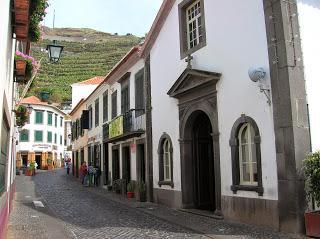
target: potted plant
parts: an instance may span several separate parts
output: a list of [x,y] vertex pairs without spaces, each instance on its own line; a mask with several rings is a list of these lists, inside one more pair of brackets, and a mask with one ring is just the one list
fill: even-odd
[[34,58],[19,51],[16,51],[15,58],[15,64],[16,76],[19,78],[24,77],[26,81],[27,80],[31,78],[33,70],[37,65],[38,64]]
[[[313,200],[318,208],[320,205],[320,151],[313,153],[308,155],[304,162],[304,169],[306,180],[306,189],[307,197],[309,202]],[[320,211],[313,210],[305,213],[305,218],[306,232],[307,236],[314,237],[320,237]]]
[[130,181],[127,185],[127,197],[130,198],[134,198],[135,185],[135,181]]
[[30,13],[29,30],[28,35],[31,42],[35,42],[39,41],[41,37],[41,33],[42,29],[41,30],[40,22],[43,21],[43,20],[46,15],[46,9],[49,5],[47,0],[32,0],[30,4]]
[[145,182],[141,181],[138,181],[138,185],[139,201],[141,202],[145,202],[146,200],[146,186]]
[[27,168],[25,172],[25,176],[31,176],[35,175],[35,163],[33,162],[31,162]]
[[48,170],[53,170],[54,169],[53,162],[52,158],[50,157],[49,156],[47,160]]
[[112,183],[112,187],[113,191],[119,194],[121,193],[121,186],[120,179],[116,179],[118,180],[114,180]]
[[16,125],[21,128],[24,126],[29,119],[29,114],[26,106],[20,105],[14,110],[16,119]]

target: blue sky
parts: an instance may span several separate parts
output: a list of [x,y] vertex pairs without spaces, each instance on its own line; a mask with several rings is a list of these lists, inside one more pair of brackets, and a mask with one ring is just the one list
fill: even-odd
[[44,23],[47,27],[52,27],[54,9],[56,13],[55,22],[55,27],[83,27],[99,30],[105,32],[122,34],[131,33],[138,36],[143,36],[148,32],[155,17],[160,7],[163,0],[49,0],[50,6],[46,17]]

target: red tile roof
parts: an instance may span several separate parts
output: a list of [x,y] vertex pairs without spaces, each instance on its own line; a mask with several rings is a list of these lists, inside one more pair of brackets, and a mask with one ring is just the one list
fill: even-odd
[[21,100],[21,104],[44,104],[48,105],[47,104],[46,102],[42,102],[40,99],[35,96],[31,96],[26,98],[25,98]]
[[77,82],[76,84],[91,85],[98,85],[106,78],[103,76],[97,76],[95,77],[81,82]]

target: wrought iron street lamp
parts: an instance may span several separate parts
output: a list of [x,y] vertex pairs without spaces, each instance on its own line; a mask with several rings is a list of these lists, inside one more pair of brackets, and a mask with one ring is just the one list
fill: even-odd
[[29,103],[27,106],[27,111],[30,115],[32,112],[33,108]]
[[47,45],[47,48],[46,48],[48,52],[50,61],[54,63],[57,63],[59,61],[62,51],[64,47],[60,45],[58,45],[57,40],[53,40],[53,44],[51,44]]

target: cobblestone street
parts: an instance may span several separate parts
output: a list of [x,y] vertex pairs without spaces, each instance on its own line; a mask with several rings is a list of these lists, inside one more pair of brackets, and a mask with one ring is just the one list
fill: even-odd
[[[66,176],[64,170],[49,171],[40,172],[34,177],[17,176],[17,190],[13,210],[10,217],[8,239],[21,238],[218,238],[294,238],[293,236],[285,235],[260,228],[250,227],[245,225],[230,223],[171,209],[151,203],[137,203],[101,189],[82,187],[79,182],[71,176]],[[44,208],[33,206],[33,200],[42,201]]]

